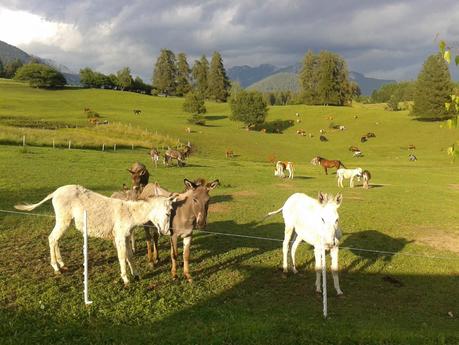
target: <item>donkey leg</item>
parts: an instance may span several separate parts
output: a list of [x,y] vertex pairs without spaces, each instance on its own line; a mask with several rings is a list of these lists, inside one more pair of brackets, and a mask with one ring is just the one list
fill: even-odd
[[295,257],[297,248],[300,243],[301,243],[302,239],[298,236],[297,236],[292,246],[291,251],[292,264],[293,268],[292,269],[293,273],[298,273],[298,271],[296,268],[296,262]]
[[177,259],[178,255],[177,242],[177,235],[173,234],[170,238],[171,248],[171,274],[173,279],[177,279]]
[[328,172],[326,167],[324,167],[325,173],[327,176],[328,174]]
[[189,264],[190,250],[191,240],[191,236],[190,236],[183,239],[183,250],[184,270],[184,275],[188,282],[192,284],[192,278],[189,272]]
[[133,262],[134,254],[133,256],[133,251],[130,245],[130,239],[132,239],[132,237],[130,236],[126,238],[126,254],[127,252],[126,260],[131,272],[131,273],[135,279],[139,279],[139,275],[134,266]]
[[331,268],[334,284],[335,289],[337,293],[337,295],[342,295],[343,293],[341,289],[340,290],[338,271],[338,259],[339,247],[337,246],[333,246],[330,251],[331,261]]
[[152,226],[151,223],[149,223],[144,225],[145,236],[146,240],[147,252],[148,266],[152,268],[153,268],[155,263],[154,260],[151,248],[152,235],[151,234],[152,229],[149,227]]
[[59,240],[70,224],[71,219],[66,219],[56,218],[56,223],[51,233],[48,238],[49,242],[50,250],[51,262],[51,266],[53,267],[55,274],[60,274],[61,272],[59,268],[59,265],[65,269],[65,266],[60,254],[58,243]]
[[321,284],[322,264],[322,248],[316,247],[314,248],[315,260],[316,282],[316,292],[319,293],[321,292]]
[[293,226],[287,226],[286,224],[284,232],[283,249],[283,272],[286,273],[288,272],[288,251],[289,247],[290,239],[292,235],[294,228]]
[[119,236],[115,238],[115,240],[116,246],[121,273],[121,277],[126,287],[129,283],[129,280],[126,273],[126,250],[127,252],[126,245],[127,239],[123,236]]

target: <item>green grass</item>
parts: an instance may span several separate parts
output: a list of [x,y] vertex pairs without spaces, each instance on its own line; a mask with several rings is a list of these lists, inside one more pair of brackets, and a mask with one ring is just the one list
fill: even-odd
[[[173,344],[457,344],[459,340],[457,317],[459,313],[458,197],[459,169],[446,154],[446,148],[458,139],[458,130],[440,128],[440,124],[414,121],[404,112],[384,112],[381,106],[357,106],[344,108],[295,106],[270,108],[268,122],[295,120],[295,112],[300,112],[302,122],[284,130],[282,135],[250,132],[228,119],[229,111],[226,104],[206,103],[208,127],[193,126],[190,135],[185,132],[188,117],[181,109],[182,99],[153,97],[103,90],[74,90],[48,91],[32,89],[20,84],[0,80],[0,117],[13,117],[19,120],[1,122],[0,136],[23,118],[85,126],[83,107],[90,107],[112,121],[184,142],[189,141],[198,148],[185,168],[152,167],[145,149],[101,151],[12,145],[0,145],[0,210],[10,210],[20,201],[36,202],[60,185],[77,183],[107,195],[130,181],[127,169],[135,160],[147,163],[152,179],[171,190],[183,190],[183,178],[219,178],[222,185],[213,191],[207,231],[230,233],[282,239],[283,227],[281,215],[260,223],[266,212],[279,208],[294,191],[315,195],[320,191],[337,193],[335,174],[326,175],[308,162],[316,155],[342,160],[349,167],[360,166],[371,171],[375,187],[368,190],[346,187],[340,213],[345,246],[397,252],[392,256],[348,250],[340,251],[340,279],[345,298],[336,298],[329,278],[329,320],[322,320],[322,302],[314,293],[314,263],[311,248],[303,243],[296,254],[301,274],[284,278],[281,273],[281,243],[197,233],[193,237],[191,269],[195,281],[190,285],[184,280],[170,281],[167,237],[160,239],[161,264],[152,271],[146,266],[144,236],[138,229],[136,262],[143,278],[125,290],[120,282],[116,253],[111,243],[95,239],[90,239],[90,296],[95,304],[85,308],[82,297],[82,236],[71,228],[61,241],[61,251],[70,271],[56,279],[49,264],[47,237],[53,226],[53,218],[0,213],[0,344],[46,343],[59,344],[134,344],[138,343]],[[296,178],[290,181],[273,177],[274,166],[267,161],[271,157],[296,162]],[[416,144],[417,162],[408,162],[406,146]],[[365,156],[357,160],[347,149],[351,144],[360,147]],[[37,140],[45,140],[49,133],[66,132],[67,127],[37,133]],[[375,132],[377,137],[362,145],[358,138],[369,131]],[[95,141],[110,138],[110,133],[89,134],[86,139]],[[330,121],[347,126],[344,132],[327,130]],[[47,215],[54,214],[48,202],[33,212]],[[321,143],[318,138],[320,128],[326,129],[329,142]],[[295,135],[302,128],[316,135],[312,139]],[[238,157],[225,159],[226,148],[231,148]],[[423,258],[404,254],[449,257],[445,259]],[[131,113],[134,108],[142,109],[142,115],[136,117]],[[391,283],[387,276],[401,282],[402,286]]]

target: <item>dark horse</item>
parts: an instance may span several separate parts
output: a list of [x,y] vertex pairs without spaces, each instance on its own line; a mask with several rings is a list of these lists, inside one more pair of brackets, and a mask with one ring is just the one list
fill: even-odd
[[316,165],[321,165],[324,169],[327,176],[328,174],[327,169],[330,168],[334,168],[338,169],[341,167],[346,168],[342,162],[338,160],[328,160],[324,158],[317,156],[311,160],[311,164]]

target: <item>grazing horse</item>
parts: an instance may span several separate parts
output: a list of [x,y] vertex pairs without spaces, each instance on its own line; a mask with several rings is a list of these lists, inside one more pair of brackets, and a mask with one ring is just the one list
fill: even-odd
[[368,132],[366,136],[368,138],[375,138],[376,137],[375,133],[371,132]]
[[[193,282],[189,270],[189,262],[190,250],[193,228],[202,229],[206,228],[209,201],[210,199],[209,192],[220,184],[218,179],[207,184],[203,179],[199,179],[194,182],[184,179],[186,190],[179,194],[175,193],[175,200],[177,201],[173,206],[171,217],[171,236],[170,240],[171,246],[171,257],[172,263],[171,272],[173,279],[177,279],[177,258],[178,254],[177,243],[179,237],[183,239],[183,253],[184,269],[183,273],[188,282]],[[152,267],[158,260],[158,253],[157,249],[158,243],[158,232],[153,226],[144,226],[147,240],[147,252],[149,263]],[[139,199],[147,199],[153,196],[163,196],[170,197],[174,194],[162,188],[156,184],[148,184],[141,193]],[[152,236],[154,241],[153,254],[151,250],[151,242]]]
[[369,140],[368,139],[366,136],[362,136],[360,140],[362,142],[360,143],[364,143]]
[[320,135],[320,141],[325,142],[329,141],[328,140],[324,135]]
[[234,157],[234,153],[233,150],[229,149],[227,149],[225,154],[226,156],[226,158],[230,158]]
[[285,176],[285,172],[286,170],[289,174],[288,178],[291,179],[293,179],[294,171],[294,167],[292,162],[287,162],[277,161],[276,166],[276,168],[274,172],[274,176],[276,176],[284,178]]
[[417,161],[417,157],[415,155],[411,154],[408,156],[408,157],[410,161]]
[[321,293],[321,280],[322,262],[321,257],[323,250],[330,250],[331,262],[331,269],[335,288],[338,295],[342,295],[343,293],[339,286],[338,267],[338,263],[339,241],[342,235],[339,225],[339,216],[337,210],[340,207],[342,200],[341,194],[337,194],[335,198],[319,192],[318,200],[312,198],[302,193],[296,193],[290,196],[282,207],[275,211],[267,213],[269,217],[282,211],[285,227],[283,246],[283,270],[286,274],[288,270],[288,251],[291,237],[294,230],[297,236],[291,248],[291,256],[294,274],[298,272],[296,268],[295,255],[298,246],[303,240],[314,247],[316,279],[316,292]]
[[364,170],[362,173],[363,184],[363,188],[368,189],[369,187],[369,180],[371,179],[371,175],[369,171],[368,170]]
[[353,152],[360,151],[360,149],[358,147],[354,146],[350,146],[349,149],[349,151]]
[[328,160],[324,158],[317,156],[311,160],[311,164],[316,165],[320,165],[324,168],[326,176],[328,173],[327,169],[331,168],[335,168],[338,169],[341,167],[345,168],[344,164],[341,161],[337,160]]
[[169,165],[169,163],[174,159],[178,160],[177,161],[177,166],[180,167],[185,165],[185,158],[183,155],[183,153],[178,150],[171,149],[169,148],[164,154],[164,165],[170,166]]
[[346,169],[340,168],[342,169],[338,169],[336,174],[338,178],[337,183],[338,181],[338,187],[344,187],[343,185],[343,181],[346,177],[346,179],[350,179],[350,187],[353,188],[354,186],[354,178],[357,177],[360,181],[360,178],[362,174],[362,170],[361,168],[351,169]]
[[140,115],[141,114],[141,110],[137,109],[134,109],[133,111],[134,115]]

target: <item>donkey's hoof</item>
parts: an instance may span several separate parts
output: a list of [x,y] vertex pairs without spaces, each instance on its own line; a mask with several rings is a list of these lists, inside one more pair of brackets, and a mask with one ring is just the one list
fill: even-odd
[[60,276],[62,273],[59,269],[58,271],[54,271],[54,275],[56,276]]
[[62,273],[67,272],[68,271],[68,267],[64,266],[60,267],[59,271]]
[[185,275],[185,277],[187,281],[187,282],[191,284],[193,281],[192,277],[189,275]]
[[337,297],[340,298],[345,298],[345,296],[343,292],[339,292],[341,293],[337,293]]
[[293,268],[292,271],[295,275],[296,274],[298,273],[298,270],[295,268]]
[[136,281],[140,281],[140,275],[139,274],[135,274],[133,279]]

